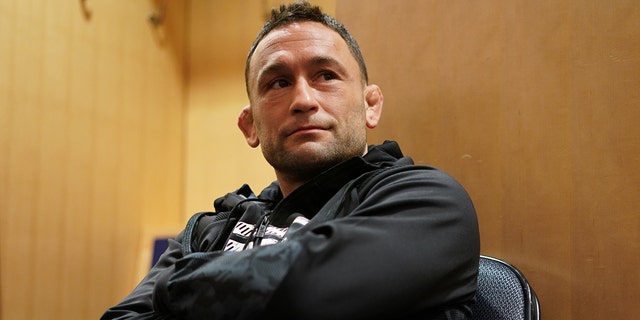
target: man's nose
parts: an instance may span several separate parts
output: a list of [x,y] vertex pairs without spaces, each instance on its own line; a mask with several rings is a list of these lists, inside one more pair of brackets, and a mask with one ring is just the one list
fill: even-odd
[[309,83],[306,79],[300,79],[296,81],[295,88],[293,92],[294,96],[290,108],[293,113],[304,112],[312,111],[318,109],[318,103],[315,90]]

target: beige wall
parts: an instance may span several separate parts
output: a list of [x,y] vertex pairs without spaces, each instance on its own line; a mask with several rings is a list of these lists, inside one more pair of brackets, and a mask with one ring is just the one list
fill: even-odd
[[398,139],[405,151],[417,161],[442,168],[454,175],[467,187],[476,205],[480,223],[483,253],[503,258],[521,267],[540,296],[544,319],[632,319],[639,315],[640,254],[640,85],[640,2],[631,0],[589,1],[460,1],[414,0],[381,1],[338,0],[336,12],[359,40],[369,64],[372,81],[380,84],[385,95],[385,106],[380,127],[372,132],[371,140]]
[[137,281],[138,248],[142,233],[148,228],[182,223],[183,104],[185,87],[183,70],[184,50],[184,3],[172,2],[167,9],[165,25],[157,29],[150,26],[146,18],[155,9],[152,1],[108,0],[89,0],[85,2],[90,16],[85,17],[79,1],[47,1],[3,0],[0,4],[0,275],[1,319],[97,319],[107,306],[121,299]]
[[188,101],[186,110],[185,197],[185,217],[199,211],[212,210],[212,203],[215,198],[236,189],[246,182],[253,186],[256,192],[273,180],[273,175],[258,150],[251,149],[245,142],[241,133],[236,126],[236,118],[242,107],[248,103],[244,87],[244,61],[249,47],[263,20],[264,9],[262,5],[256,5],[257,1],[222,1],[192,0],[190,7],[189,80]]

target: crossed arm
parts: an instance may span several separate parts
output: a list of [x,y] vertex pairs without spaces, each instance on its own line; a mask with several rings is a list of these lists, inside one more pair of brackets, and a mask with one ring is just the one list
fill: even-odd
[[473,207],[466,193],[459,184],[442,172],[432,169],[402,171],[380,177],[371,187],[351,197],[352,209],[344,216],[318,223],[311,222],[287,240],[274,245],[237,252],[203,252],[181,256],[181,235],[171,242],[168,250],[135,290],[122,302],[106,312],[102,319],[151,319],[178,318],[182,319],[221,318],[245,319],[262,318],[323,319],[339,317],[347,319],[382,318],[417,315],[446,308],[463,307],[472,301],[475,291],[479,245],[478,227]]

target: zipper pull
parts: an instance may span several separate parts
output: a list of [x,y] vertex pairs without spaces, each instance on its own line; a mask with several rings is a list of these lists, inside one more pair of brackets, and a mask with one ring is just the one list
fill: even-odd
[[269,216],[269,212],[262,217],[258,229],[254,238],[254,243],[253,247],[255,247],[260,246],[261,242],[264,237],[266,233],[267,228],[270,222]]

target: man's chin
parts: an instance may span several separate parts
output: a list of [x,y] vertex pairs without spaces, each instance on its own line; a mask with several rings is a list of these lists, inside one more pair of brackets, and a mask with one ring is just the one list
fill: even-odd
[[321,141],[306,141],[299,143],[294,146],[290,149],[293,153],[317,153],[326,152],[331,146],[331,142]]
[[290,155],[290,160],[298,165],[305,164],[310,167],[317,166],[317,165],[324,166],[324,163],[332,163],[337,161],[341,161],[343,157],[335,151],[335,146],[327,142],[310,141],[298,144],[293,147],[286,149],[286,153]]

